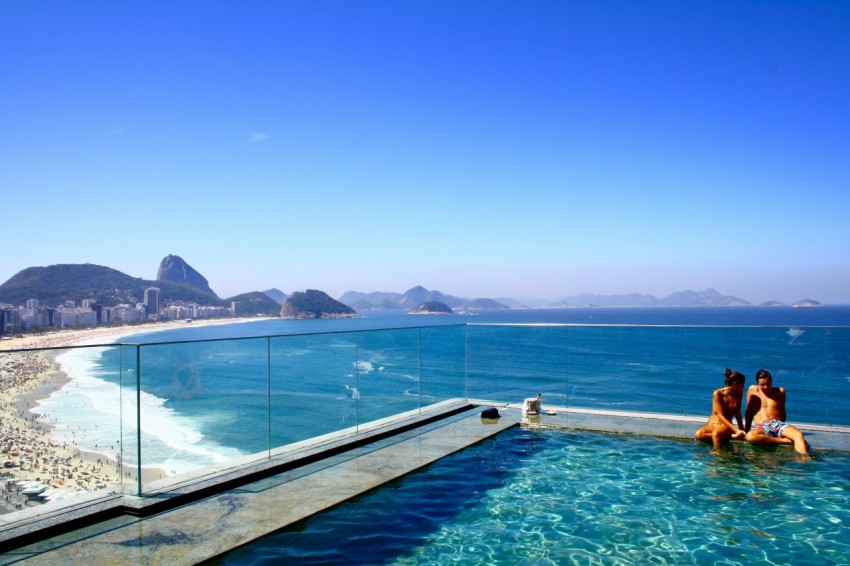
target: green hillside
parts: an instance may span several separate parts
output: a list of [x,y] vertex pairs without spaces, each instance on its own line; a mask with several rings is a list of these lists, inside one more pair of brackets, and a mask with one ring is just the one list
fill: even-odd
[[38,299],[43,306],[55,307],[67,300],[73,300],[78,304],[87,298],[108,307],[123,303],[134,303],[143,301],[145,289],[149,287],[160,288],[160,302],[183,301],[208,306],[229,306],[230,300],[219,299],[190,286],[166,281],[155,281],[132,277],[111,268],[90,264],[61,264],[45,267],[31,267],[21,271],[0,286],[0,302],[23,306],[28,299]]
[[356,311],[347,305],[333,299],[323,291],[309,289],[303,292],[295,292],[287,298],[280,310],[280,315],[285,318],[307,318],[340,317],[356,316]]
[[233,301],[238,302],[236,314],[240,317],[262,315],[278,316],[280,311],[281,305],[263,292],[252,292],[243,294],[227,299],[228,304]]

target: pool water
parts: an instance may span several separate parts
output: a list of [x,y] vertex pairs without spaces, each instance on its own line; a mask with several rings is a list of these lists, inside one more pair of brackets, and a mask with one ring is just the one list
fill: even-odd
[[803,462],[788,447],[760,448],[734,442],[719,456],[710,455],[710,446],[695,442],[642,436],[559,430],[534,430],[514,428],[415,473],[216,559],[221,564],[558,564],[850,564],[850,453],[820,451],[813,462]]

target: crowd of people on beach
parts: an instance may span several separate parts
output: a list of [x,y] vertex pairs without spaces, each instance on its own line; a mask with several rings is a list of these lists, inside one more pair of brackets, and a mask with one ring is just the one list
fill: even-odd
[[39,422],[38,417],[30,413],[31,403],[26,396],[45,384],[57,369],[43,351],[1,353],[0,358],[0,477],[3,486],[0,494],[6,510],[27,483],[40,482],[48,488],[77,492],[92,491],[118,485],[118,471],[104,466],[102,462],[85,462],[76,447],[54,441],[51,437],[49,427]]
[[[773,386],[772,376],[768,370],[760,369],[756,375],[756,383],[747,390],[745,417],[742,419],[743,395],[746,378],[742,373],[727,368],[725,372],[725,387],[715,390],[713,394],[712,412],[706,425],[696,431],[695,439],[713,443],[713,453],[717,454],[725,441],[735,439],[744,440],[755,445],[792,445],[804,460],[810,460],[812,456],[803,433],[796,427],[786,422],[786,393],[784,388]],[[732,422],[733,418],[737,421],[737,426]]]
[[[170,321],[147,326],[143,329],[131,326],[118,328],[106,327],[64,330],[0,340],[0,514],[17,509],[15,502],[36,503],[40,501],[21,496],[23,486],[33,482],[39,482],[51,489],[71,490],[75,493],[82,493],[120,486],[122,479],[130,481],[135,479],[135,471],[122,470],[119,463],[105,455],[81,452],[72,440],[67,443],[56,442],[52,437],[48,415],[35,415],[31,411],[40,397],[47,396],[61,387],[61,379],[67,380],[68,376],[63,373],[54,360],[60,348],[83,344],[109,344],[128,334],[166,330],[183,326],[182,322]],[[255,321],[256,317],[203,321],[208,325]],[[154,477],[163,478],[164,471],[156,470]],[[58,376],[60,380],[57,384],[51,381]]]
[[[50,363],[44,357],[31,352],[5,354],[0,359],[0,391],[18,394],[24,393],[32,389],[34,385],[40,385],[42,374],[50,369]],[[3,406],[4,412],[7,407]]]

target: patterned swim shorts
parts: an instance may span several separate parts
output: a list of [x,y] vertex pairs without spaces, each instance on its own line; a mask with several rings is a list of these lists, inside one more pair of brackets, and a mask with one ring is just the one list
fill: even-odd
[[755,424],[756,427],[761,427],[765,434],[774,437],[781,437],[781,433],[788,426],[785,422],[775,419],[768,421],[762,421]]

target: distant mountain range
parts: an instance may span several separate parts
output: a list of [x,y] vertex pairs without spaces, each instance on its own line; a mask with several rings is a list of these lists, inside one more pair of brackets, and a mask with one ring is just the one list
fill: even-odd
[[[603,295],[587,293],[564,298],[558,301],[548,301],[544,299],[532,297],[485,299],[465,299],[417,286],[402,294],[387,292],[368,292],[348,291],[339,300],[357,310],[408,310],[426,302],[441,302],[455,309],[555,308],[600,307],[712,307],[733,306],[737,307],[750,306],[749,302],[734,296],[723,295],[711,288],[700,292],[689,290],[673,293],[663,298],[636,293],[617,295]],[[804,299],[791,304],[795,307],[805,307],[820,306],[819,302],[809,299]],[[759,306],[789,306],[776,301],[767,301]]]
[[712,288],[702,292],[686,291],[677,292],[661,299],[652,296],[635,293],[622,295],[581,294],[553,302],[540,299],[531,299],[525,303],[516,299],[465,299],[429,290],[421,286],[417,286],[402,294],[385,292],[366,293],[354,291],[348,291],[339,300],[357,310],[386,310],[411,309],[425,302],[441,302],[453,308],[482,309],[531,308],[606,307],[693,306],[746,306],[750,303],[734,296],[724,296]]
[[[728,296],[722,295],[710,287],[707,291],[697,292],[689,290],[673,293],[664,298],[659,299],[651,295],[644,295],[635,293],[623,295],[606,295],[584,294],[569,297],[549,306],[556,307],[639,307],[720,307],[729,306],[733,307],[750,306],[749,302],[734,296]],[[810,307],[821,306],[819,302],[809,299],[803,299],[792,304],[793,307]],[[767,301],[758,306],[788,306],[783,303],[776,301]]]
[[748,306],[750,303],[737,297],[722,295],[712,288],[705,291],[697,292],[689,290],[677,292],[660,299],[654,296],[635,293],[622,295],[607,295],[583,294],[565,298],[552,306],[575,307],[609,307],[613,306],[626,307],[645,307],[660,306],[683,307],[706,306],[710,307],[727,306]]
[[[39,299],[42,305],[55,307],[69,299],[78,304],[87,299],[106,306],[127,303],[142,302],[145,288],[158,286],[163,303],[183,302],[209,306],[227,306],[232,302],[240,302],[239,313],[243,315],[265,314],[277,315],[290,296],[276,288],[221,299],[212,291],[206,278],[178,256],[168,254],[160,264],[156,281],[135,278],[110,268],[91,264],[64,264],[45,267],[30,267],[18,273],[0,286],[0,303],[22,305],[29,299]],[[655,306],[686,307],[749,306],[749,302],[737,297],[723,295],[711,288],[701,292],[687,290],[674,293],[662,298],[637,293],[618,295],[579,294],[553,302],[531,297],[491,299],[487,298],[467,299],[428,289],[420,285],[401,293],[348,291],[337,301],[357,311],[410,310],[424,303],[440,302],[454,309],[561,308],[572,307],[651,307]],[[804,299],[791,305],[800,307],[819,306],[817,301]],[[770,300],[762,306],[778,306],[783,304]]]
[[439,302],[454,308],[481,309],[508,309],[508,306],[490,299],[464,299],[441,293],[440,291],[431,291],[421,286],[416,286],[402,294],[389,292],[377,292],[365,293],[354,291],[346,292],[339,300],[343,303],[359,311],[372,310],[409,310],[428,302]]

